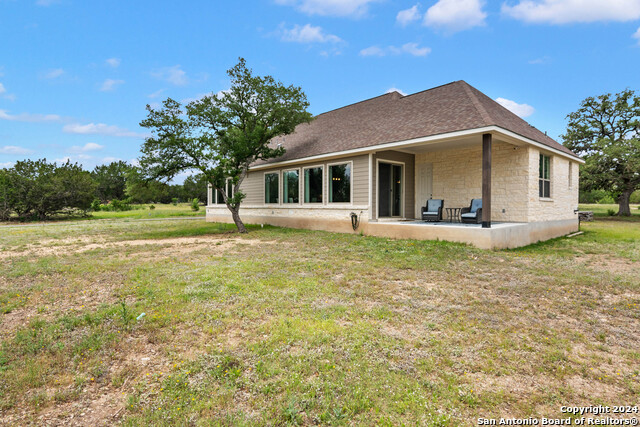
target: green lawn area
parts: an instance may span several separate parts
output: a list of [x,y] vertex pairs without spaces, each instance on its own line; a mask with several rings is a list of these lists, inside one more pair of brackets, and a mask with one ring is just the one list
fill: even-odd
[[[613,211],[615,215],[619,210],[619,206],[616,204],[580,204],[578,208],[582,211],[593,211],[595,216],[600,216],[605,217],[610,216],[608,211]],[[630,209],[632,216],[631,220],[640,220],[640,205],[635,204],[631,204]],[[622,217],[621,220],[628,220],[631,218],[626,218]]]
[[[167,204],[156,204],[152,205],[148,204],[136,205],[132,205],[135,210],[119,212],[111,212],[99,211],[90,213],[89,219],[104,219],[127,218],[135,218],[139,219],[148,218],[164,218],[190,216],[205,216],[206,207],[200,206],[200,211],[192,211],[190,203],[178,203],[177,205]],[[149,206],[155,206],[155,209],[149,209]]]
[[640,392],[640,222],[599,220],[581,225],[584,234],[507,251],[486,251],[448,242],[399,240],[270,227],[251,227],[248,235],[238,235],[227,225],[169,219],[161,222],[91,221],[47,227],[4,228],[0,234],[0,425],[49,424],[112,425],[417,425],[440,426],[477,425],[477,417],[563,417],[561,405],[637,405]]

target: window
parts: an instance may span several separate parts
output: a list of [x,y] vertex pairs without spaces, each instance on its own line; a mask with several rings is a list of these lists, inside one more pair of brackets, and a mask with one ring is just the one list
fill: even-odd
[[304,203],[322,203],[323,189],[323,171],[322,166],[304,169]]
[[542,154],[540,154],[539,165],[539,197],[544,198],[550,198],[550,157]]
[[351,200],[351,167],[350,163],[344,164],[332,165],[328,167],[329,178],[329,203],[349,203]]
[[[226,189],[227,197],[229,198],[233,196],[233,185],[231,179],[227,179],[226,182]],[[224,199],[222,195],[222,192],[218,190],[215,191],[216,195],[216,203],[219,204],[225,204]]]
[[265,187],[265,204],[275,204],[279,203],[279,173],[267,173],[264,175]]
[[296,170],[283,171],[283,203],[299,203],[299,172],[300,171]]

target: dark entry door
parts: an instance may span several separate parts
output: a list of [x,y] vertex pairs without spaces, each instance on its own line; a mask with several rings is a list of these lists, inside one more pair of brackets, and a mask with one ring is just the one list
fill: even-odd
[[386,163],[379,163],[379,171],[378,169],[379,176],[378,180],[379,188],[379,195],[378,199],[379,203],[379,217],[387,217],[391,216],[391,193],[392,189],[391,184],[391,165]]
[[378,200],[379,205],[378,210],[378,217],[384,217],[401,216],[402,188],[402,166],[393,164],[383,163],[379,163],[378,176],[378,187],[379,191]]

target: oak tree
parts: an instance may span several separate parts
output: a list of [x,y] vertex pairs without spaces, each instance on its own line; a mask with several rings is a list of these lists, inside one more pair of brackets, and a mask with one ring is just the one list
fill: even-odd
[[[282,147],[270,147],[269,142],[275,137],[292,133],[298,124],[311,121],[312,116],[307,110],[309,103],[302,89],[293,85],[287,86],[269,76],[254,76],[243,58],[239,58],[239,63],[227,71],[231,84],[230,89],[216,94],[207,95],[184,106],[169,97],[158,110],[147,105],[148,117],[141,122],[141,126],[151,129],[152,134],[142,146],[140,164],[150,178],[163,177],[169,179],[184,171],[196,170],[204,174],[208,183],[221,194],[240,233],[247,231],[239,215],[240,205],[245,196],[240,187],[250,166],[257,161],[279,157],[285,152]],[[227,193],[227,180],[231,180],[232,194]]]

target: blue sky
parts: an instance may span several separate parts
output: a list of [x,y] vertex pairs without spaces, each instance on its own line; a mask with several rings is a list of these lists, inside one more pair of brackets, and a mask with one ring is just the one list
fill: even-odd
[[137,124],[146,117],[145,104],[157,105],[168,96],[184,102],[229,87],[225,72],[242,55],[256,74],[269,74],[287,84],[301,85],[310,100],[312,113],[316,114],[382,94],[393,88],[408,94],[462,79],[503,104],[557,140],[566,128],[566,115],[576,109],[584,97],[626,89],[640,89],[640,0],[435,0],[425,1],[383,0],[262,0],[238,2],[210,1],[162,1],[0,0],[0,168],[24,158],[78,161],[88,169],[104,162],[136,159],[146,131]]

